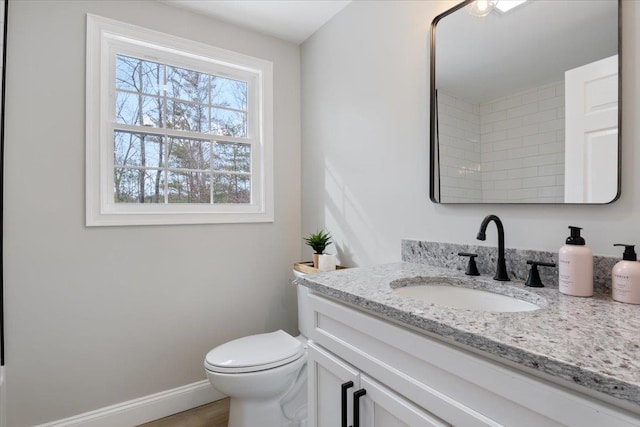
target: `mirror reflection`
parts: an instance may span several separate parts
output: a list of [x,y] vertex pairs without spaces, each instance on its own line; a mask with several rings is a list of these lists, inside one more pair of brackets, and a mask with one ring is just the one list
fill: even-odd
[[618,2],[614,0],[502,0],[498,1],[478,0],[465,2],[435,19],[432,26],[431,149],[432,158],[431,197],[433,201],[443,203],[609,203],[619,196],[619,166],[618,61],[619,47]]

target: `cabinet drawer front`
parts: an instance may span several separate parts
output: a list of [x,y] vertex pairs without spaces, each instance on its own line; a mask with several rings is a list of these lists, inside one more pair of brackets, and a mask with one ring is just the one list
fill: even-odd
[[501,426],[536,427],[565,425],[576,426],[640,427],[640,418],[616,409],[574,392],[532,377],[420,333],[414,332],[359,310],[312,293],[309,297],[311,310],[309,314],[311,322],[310,338],[364,372],[451,424],[469,426]]

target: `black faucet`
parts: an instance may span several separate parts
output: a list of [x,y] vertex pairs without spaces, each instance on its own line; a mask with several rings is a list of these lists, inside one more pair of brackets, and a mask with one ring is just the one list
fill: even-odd
[[509,281],[509,279],[506,268],[504,242],[504,231],[503,224],[497,215],[488,215],[483,220],[481,224],[480,229],[477,235],[477,239],[483,241],[486,239],[486,229],[490,221],[494,221],[498,231],[498,254],[497,269],[493,280],[504,281]]

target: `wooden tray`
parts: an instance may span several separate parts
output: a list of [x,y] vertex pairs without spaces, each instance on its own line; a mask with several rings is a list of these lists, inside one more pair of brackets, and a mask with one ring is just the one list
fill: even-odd
[[[316,268],[313,267],[313,261],[308,261],[306,262],[302,262],[294,263],[294,270],[307,274],[314,274],[322,272]],[[335,270],[339,270],[347,268],[342,266],[337,265]]]

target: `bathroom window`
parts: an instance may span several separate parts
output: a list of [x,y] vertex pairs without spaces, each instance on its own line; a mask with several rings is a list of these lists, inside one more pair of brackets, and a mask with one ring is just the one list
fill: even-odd
[[255,222],[273,221],[272,172],[272,64],[266,61],[88,14],[87,21],[87,151],[86,222],[88,226],[119,225]]

